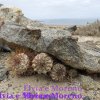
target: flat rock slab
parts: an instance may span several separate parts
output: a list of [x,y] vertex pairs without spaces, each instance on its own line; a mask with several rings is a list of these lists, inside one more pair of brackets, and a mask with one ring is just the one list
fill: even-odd
[[5,40],[10,43],[15,43],[15,44],[23,46],[28,47],[39,52],[46,52],[47,48],[51,42],[55,39],[59,38],[60,37],[66,37],[71,36],[70,32],[66,31],[53,29],[51,31],[50,29],[46,30],[42,29],[44,30],[36,29],[32,30],[25,27],[16,23],[11,22],[7,22],[1,27],[0,34],[0,38]]
[[15,23],[11,22],[9,22],[5,23],[1,28],[0,32],[0,36],[1,40],[2,38],[8,42],[11,42],[19,45],[28,47],[33,48],[34,48],[34,46],[36,42],[41,36],[41,30],[37,29],[33,30],[30,30],[25,27]]

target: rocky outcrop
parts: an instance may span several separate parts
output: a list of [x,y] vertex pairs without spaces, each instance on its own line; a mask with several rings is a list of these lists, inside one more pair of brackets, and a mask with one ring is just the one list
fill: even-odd
[[1,28],[0,33],[0,37],[7,41],[7,42],[11,42],[22,46],[28,47],[39,52],[44,52],[48,51],[46,50],[49,45],[53,40],[58,38],[61,37],[67,37],[72,35],[68,32],[61,30],[55,30],[57,29],[50,30],[46,30],[34,29],[32,30],[25,27],[16,23],[12,22],[6,22]]
[[[39,26],[34,24],[34,22],[31,22],[30,19],[25,18],[22,13],[19,9],[12,9],[11,11],[11,8],[2,8],[1,11],[0,16],[4,21],[0,28],[0,35],[1,41],[6,41],[6,45],[7,43],[9,45],[14,43],[16,45],[22,46],[33,49],[34,50],[37,52],[44,52],[54,56],[54,58],[58,59],[63,63],[66,65],[69,65],[74,68],[84,70],[91,73],[100,73],[100,50],[98,47],[92,46],[91,48],[91,44],[87,45],[87,43],[78,43],[76,39],[72,37],[70,31],[66,30],[56,29],[51,29],[47,28],[47,29],[40,27],[42,24]],[[20,19],[18,23],[16,20],[14,20],[12,19],[14,18],[14,19],[18,18]],[[11,17],[10,17],[12,13],[13,14],[17,17]],[[2,46],[2,42],[0,42],[1,44]],[[35,25],[36,27],[33,26]],[[23,20],[25,21],[22,21]]]
[[1,19],[5,21],[9,21],[9,20],[19,24],[20,25],[26,26],[27,27],[31,29],[35,29],[36,28],[37,30],[38,26],[40,28],[44,26],[43,24],[38,21],[34,20],[34,21],[25,17],[21,10],[22,9],[17,8],[13,7],[15,8],[11,8],[3,6],[0,8],[0,18],[3,18]]

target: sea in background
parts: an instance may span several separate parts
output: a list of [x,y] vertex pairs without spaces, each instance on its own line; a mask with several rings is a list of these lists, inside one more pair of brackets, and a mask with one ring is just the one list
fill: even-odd
[[43,20],[39,20],[43,23],[53,25],[84,25],[95,22],[95,21],[99,19],[41,19]]

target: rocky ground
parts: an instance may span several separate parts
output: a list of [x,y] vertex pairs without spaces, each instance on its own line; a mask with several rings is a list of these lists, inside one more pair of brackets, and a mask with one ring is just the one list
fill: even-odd
[[[70,94],[75,95],[81,94],[83,96],[80,99],[76,96],[76,98],[72,99],[69,98],[63,99],[59,96],[58,100],[100,100],[100,36],[100,31],[99,33],[100,27],[99,29],[100,22],[98,21],[93,24],[86,26],[81,27],[73,26],[74,27],[68,26],[52,26],[43,24],[37,21],[33,21],[25,17],[24,16],[21,10],[17,8],[10,8],[2,6],[1,5],[0,12],[0,89],[1,95],[0,93],[0,98],[3,97],[2,100],[37,100],[35,99],[27,99],[23,98],[22,92],[26,91],[25,90],[25,85],[27,85],[31,86],[31,91],[26,90],[31,93],[34,94],[47,94],[53,93],[66,94],[66,95]],[[9,71],[7,68],[8,67],[6,63],[5,63],[12,53],[16,53],[16,51],[21,50],[22,52],[22,49],[26,50],[26,49],[30,50],[35,53],[34,55],[41,53],[45,53],[49,55],[47,56],[52,57],[51,62],[63,65],[66,69],[66,71],[70,73],[69,74],[65,76],[65,78],[60,82],[55,81],[50,77],[48,72],[47,71],[46,75],[42,72],[46,70],[44,69],[40,70],[42,74],[39,74],[39,70],[37,70],[37,72],[30,76],[18,76],[14,74],[14,70]],[[58,79],[64,73],[60,71],[60,73],[58,73]],[[75,73],[72,73],[69,69],[75,70]],[[20,94],[19,95],[18,99],[14,96],[18,94]],[[43,99],[46,100],[55,100],[57,99],[52,99],[48,98],[50,99]],[[15,97],[11,99],[10,93],[11,95]],[[53,86],[57,88],[54,90]],[[33,91],[32,88],[36,88]],[[4,94],[6,96],[3,96],[3,92]],[[50,74],[53,71],[51,70]],[[41,60],[45,60],[44,58]],[[47,90],[44,88],[48,88]],[[26,52],[29,53],[30,51]],[[64,88],[67,87],[67,89]]]

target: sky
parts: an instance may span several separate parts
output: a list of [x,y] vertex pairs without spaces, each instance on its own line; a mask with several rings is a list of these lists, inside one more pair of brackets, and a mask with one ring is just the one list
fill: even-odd
[[25,16],[30,18],[33,19],[53,19],[70,18],[78,18],[82,19],[89,18],[94,18],[99,19],[100,17],[100,0],[0,0],[1,5],[2,4],[16,7],[21,8]]

